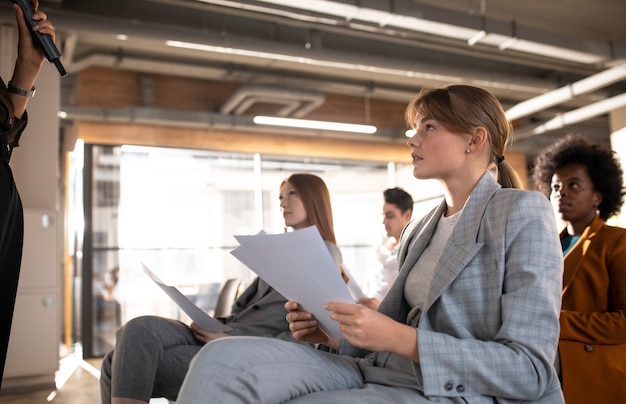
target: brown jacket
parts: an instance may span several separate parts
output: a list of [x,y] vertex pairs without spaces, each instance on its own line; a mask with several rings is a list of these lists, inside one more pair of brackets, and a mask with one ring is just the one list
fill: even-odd
[[606,225],[600,218],[596,217],[584,231],[577,243],[564,258],[564,274],[560,323],[561,331],[559,346],[563,379],[564,396],[567,404],[612,403],[623,403],[626,396],[626,229]]

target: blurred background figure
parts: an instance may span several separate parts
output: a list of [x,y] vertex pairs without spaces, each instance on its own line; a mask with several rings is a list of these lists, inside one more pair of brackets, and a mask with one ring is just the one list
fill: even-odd
[[565,226],[560,235],[564,258],[564,268],[559,349],[557,357],[557,369],[560,373],[565,399],[568,404],[623,402],[626,392],[626,229],[607,225],[605,221],[620,212],[624,199],[623,171],[613,151],[592,143],[580,136],[568,135],[538,155],[535,162],[534,175],[537,188],[549,197],[559,218],[564,222]]
[[121,326],[122,322],[121,313],[121,305],[123,301],[124,292],[123,289],[123,282],[120,281],[120,267],[115,267],[109,271],[107,283],[106,288],[108,293],[109,299],[113,302],[114,306],[115,316],[115,323],[117,327]]
[[397,258],[400,236],[404,228],[411,220],[413,209],[413,200],[410,194],[405,191],[400,187],[386,189],[383,193],[384,198],[383,213],[383,223],[388,239],[375,251],[375,260],[373,259],[368,269],[366,294],[379,302],[385,295],[398,274],[398,269]]
[[115,267],[107,271],[103,280],[97,273],[93,275],[92,285],[94,297],[94,312],[97,329],[100,332],[114,332],[122,325],[121,312],[121,307],[123,296],[122,283],[120,283],[120,267]]

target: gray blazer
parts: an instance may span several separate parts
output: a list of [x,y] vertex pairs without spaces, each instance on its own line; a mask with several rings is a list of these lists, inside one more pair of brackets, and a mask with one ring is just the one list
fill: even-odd
[[[363,358],[360,363],[366,382],[411,388],[422,391],[426,397],[437,396],[482,403],[532,401],[555,403],[563,403],[560,385],[553,366],[559,337],[559,318],[563,263],[553,212],[547,199],[541,193],[501,188],[489,173],[485,173],[473,190],[446,245],[416,329],[420,364],[387,352],[372,353],[361,350],[343,340],[340,353]],[[400,322],[414,324],[418,313],[412,313],[405,297],[405,279],[416,263],[429,241],[446,206],[445,201],[419,221],[409,224],[403,233],[398,259],[400,273],[377,310]]]

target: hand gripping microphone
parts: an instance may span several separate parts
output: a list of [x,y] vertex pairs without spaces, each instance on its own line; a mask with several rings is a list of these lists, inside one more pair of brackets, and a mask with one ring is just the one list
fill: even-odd
[[50,35],[44,35],[31,29],[38,23],[32,17],[35,11],[30,0],[9,0],[13,3],[18,4],[23,11],[24,12],[25,20],[29,27],[33,38],[39,43],[48,61],[55,65],[61,76],[67,75],[67,73],[60,61],[61,55],[54,43]]

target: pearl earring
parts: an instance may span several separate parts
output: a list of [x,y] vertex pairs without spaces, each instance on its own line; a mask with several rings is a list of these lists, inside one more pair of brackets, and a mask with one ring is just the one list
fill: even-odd
[[469,154],[471,152],[470,148],[467,148],[465,151],[465,153]]

